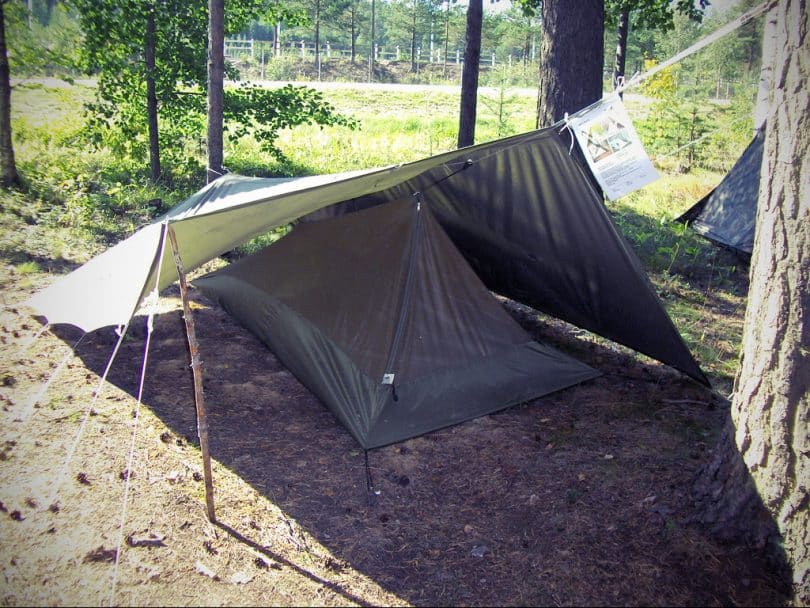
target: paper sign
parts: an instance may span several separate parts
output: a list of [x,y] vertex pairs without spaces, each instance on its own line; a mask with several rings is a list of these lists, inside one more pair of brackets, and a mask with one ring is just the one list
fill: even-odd
[[569,124],[597,181],[609,200],[615,200],[656,180],[659,176],[646,153],[619,96],[614,96],[605,99],[598,105],[570,119]]

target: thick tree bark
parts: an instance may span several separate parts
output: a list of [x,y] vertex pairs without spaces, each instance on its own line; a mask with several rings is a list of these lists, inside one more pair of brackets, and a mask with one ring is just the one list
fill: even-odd
[[[769,99],[773,84],[773,66],[765,60],[761,65],[757,95],[754,110],[754,133],[765,123],[769,107]],[[762,39],[762,57],[774,57],[778,43],[777,36],[777,10],[773,8],[765,14]]]
[[147,18],[144,55],[146,69],[147,109],[150,167],[150,175],[152,183],[156,183],[160,180],[161,172],[160,153],[158,123],[158,106],[155,75],[156,65],[156,25],[155,8],[153,4]]
[[810,41],[806,0],[781,0],[777,5],[777,40],[772,57],[763,57],[763,67],[772,69],[774,87],[771,91],[758,203],[756,235],[751,263],[749,300],[745,320],[741,361],[728,426],[710,464],[696,481],[696,498],[703,503],[703,519],[717,534],[730,539],[747,541],[768,550],[775,559],[788,561],[797,603],[810,603],[810,377],[810,169],[810,97],[806,84],[810,78]]
[[6,0],[1,0],[0,5],[0,185],[7,187],[19,184],[19,176],[17,171],[13,146],[10,111],[11,113],[11,95],[10,72],[5,34],[5,16],[4,12]]
[[613,77],[613,83],[614,89],[618,88],[625,75],[627,42],[628,38],[630,11],[625,9],[621,13],[619,17],[617,32],[617,43],[614,68]]
[[474,141],[477,103],[477,99],[481,45],[481,37],[483,13],[483,5],[482,0],[470,0],[467,13],[466,42],[462,75],[460,113],[458,143],[458,148],[473,145]]
[[207,128],[208,162],[207,180],[209,184],[223,174],[223,156],[224,88],[224,0],[209,0],[208,87],[208,124]]
[[537,113],[537,127],[549,126],[562,119],[566,113],[573,113],[599,100],[602,95],[602,73],[604,61],[604,0],[583,0],[576,2],[568,2],[564,0],[545,0],[542,4],[542,32]]

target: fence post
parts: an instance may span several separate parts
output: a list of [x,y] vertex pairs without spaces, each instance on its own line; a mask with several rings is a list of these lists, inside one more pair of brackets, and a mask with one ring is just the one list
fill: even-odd
[[300,45],[301,55],[302,59],[306,58],[306,51],[305,42],[304,40],[300,40]]

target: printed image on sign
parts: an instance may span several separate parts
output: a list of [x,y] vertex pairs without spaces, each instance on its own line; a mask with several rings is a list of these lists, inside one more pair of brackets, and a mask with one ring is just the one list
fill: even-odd
[[620,98],[616,96],[604,100],[598,105],[572,118],[569,123],[583,151],[587,161],[595,177],[609,200],[614,200],[646,185],[660,177],[646,154]]

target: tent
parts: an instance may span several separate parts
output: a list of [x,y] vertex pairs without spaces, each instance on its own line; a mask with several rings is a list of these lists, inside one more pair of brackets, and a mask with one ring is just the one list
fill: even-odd
[[[110,325],[126,325],[141,305],[178,278],[166,234],[171,225],[187,272],[277,226],[304,219],[295,230],[303,230],[305,225],[418,195],[485,287],[623,344],[677,368],[702,383],[709,384],[664,309],[632,249],[619,232],[583,170],[569,155],[568,146],[553,127],[446,153],[399,166],[298,179],[267,179],[228,175],[213,182],[157,220],[31,298],[28,302],[52,323],[69,323],[88,331]],[[297,349],[313,348],[313,342],[300,342]],[[383,222],[377,229],[385,232],[389,227]]]
[[290,371],[328,406],[365,449],[382,446],[507,407],[597,376],[597,371],[531,339],[484,286],[436,221],[428,206],[414,196],[334,219],[300,226],[275,244],[193,283],[268,345]]
[[759,192],[759,179],[762,160],[765,126],[759,129],[751,142],[730,171],[717,187],[678,218],[677,221],[686,222],[696,232],[717,243],[745,256],[750,256],[753,249],[757,203]]

